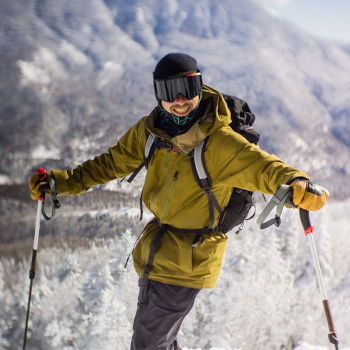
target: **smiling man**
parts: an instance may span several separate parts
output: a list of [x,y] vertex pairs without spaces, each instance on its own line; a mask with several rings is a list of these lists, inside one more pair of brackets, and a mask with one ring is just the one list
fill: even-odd
[[[142,195],[143,202],[154,215],[154,219],[146,226],[133,251],[134,266],[139,278],[139,290],[138,305],[133,326],[134,333],[131,343],[131,350],[176,350],[181,349],[177,341],[177,334],[184,319],[191,309],[200,290],[206,288],[214,288],[219,274],[228,237],[222,225],[230,216],[229,211],[235,188],[274,194],[282,184],[291,184],[294,190],[293,201],[296,206],[308,210],[319,210],[325,203],[329,195],[328,191],[310,182],[306,174],[284,163],[278,158],[263,151],[230,128],[231,114],[223,95],[214,89],[204,84],[195,59],[183,53],[173,53],[162,58],[156,66],[153,76],[155,94],[158,104],[153,111],[130,128],[108,152],[85,162],[73,169],[67,170],[52,170],[49,174],[55,181],[58,194],[76,195],[88,191],[91,187],[134,174],[128,179],[129,183],[141,168],[147,164],[147,174]],[[40,192],[39,187],[43,184],[36,173],[30,181],[32,199],[38,199]],[[197,180],[193,169],[197,166],[200,170]],[[203,153],[198,157],[197,149],[202,149]],[[205,173],[211,175],[208,183]]]

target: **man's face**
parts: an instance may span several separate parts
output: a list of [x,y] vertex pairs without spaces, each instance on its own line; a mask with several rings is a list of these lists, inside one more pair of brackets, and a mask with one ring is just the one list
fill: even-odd
[[194,110],[197,105],[199,101],[199,95],[196,96],[192,99],[188,100],[181,94],[179,94],[174,102],[167,102],[163,100],[161,102],[163,108],[168,112],[174,115],[181,117],[187,116],[190,112]]

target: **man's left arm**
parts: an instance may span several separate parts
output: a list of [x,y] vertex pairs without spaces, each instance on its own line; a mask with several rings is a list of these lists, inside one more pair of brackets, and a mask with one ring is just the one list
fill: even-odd
[[[253,144],[249,143],[239,136],[238,141],[234,141],[230,138],[220,141],[225,142],[225,146],[221,145],[221,152],[216,154],[221,153],[222,157],[214,157],[215,164],[212,170],[217,172],[217,181],[233,187],[241,188],[253,191],[257,191],[268,194],[274,194],[282,184],[290,184],[293,189],[293,202],[297,207],[312,211],[321,209],[326,202],[329,195],[329,191],[311,182],[309,176],[305,173],[288,165],[274,155],[269,154]],[[230,140],[232,144],[230,148]]]

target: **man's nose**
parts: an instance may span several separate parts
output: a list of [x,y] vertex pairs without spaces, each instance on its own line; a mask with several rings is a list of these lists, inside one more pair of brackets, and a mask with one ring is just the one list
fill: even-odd
[[175,102],[180,105],[182,105],[187,101],[186,99],[182,94],[178,94],[176,99]]

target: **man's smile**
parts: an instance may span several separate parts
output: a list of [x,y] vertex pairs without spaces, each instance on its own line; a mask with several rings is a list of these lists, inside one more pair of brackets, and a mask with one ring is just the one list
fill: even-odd
[[172,108],[172,110],[176,113],[172,113],[175,114],[179,116],[184,116],[188,114],[190,110],[190,106],[182,106],[184,107],[180,107]]

